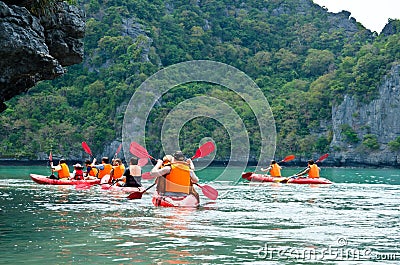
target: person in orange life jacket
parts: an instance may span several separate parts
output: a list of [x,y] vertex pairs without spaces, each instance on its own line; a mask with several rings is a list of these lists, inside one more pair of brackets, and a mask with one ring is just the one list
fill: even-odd
[[58,173],[58,178],[61,179],[66,179],[70,178],[70,172],[67,164],[65,159],[60,159],[59,164],[60,165],[55,166],[54,167],[52,162],[51,161],[51,166],[52,172],[55,171]]
[[74,165],[73,164],[74,170],[71,175],[70,179],[78,180],[82,180],[84,179],[84,175],[83,168],[81,165],[81,164],[78,163]]
[[[110,164],[109,163],[109,158],[107,157],[103,157],[100,165],[92,165],[97,169],[99,170],[98,177],[100,179],[106,178],[103,180],[102,179],[102,183],[108,183],[108,182],[110,178],[110,174],[112,169],[112,165]],[[93,164],[95,163],[95,159],[93,163]]]
[[174,153],[172,161],[170,165],[166,165],[162,168],[163,161],[158,159],[157,163],[151,171],[150,174],[153,176],[159,177],[165,175],[166,175],[165,191],[163,195],[170,196],[178,196],[176,197],[186,196],[190,193],[191,183],[198,183],[198,178],[194,172],[194,171],[190,169],[191,160],[189,159],[185,161],[185,157],[181,151],[178,151]]
[[110,181],[108,182],[114,181],[118,181],[123,176],[125,169],[125,167],[121,160],[122,159],[117,158],[115,159],[113,159],[113,164],[112,169],[110,173]]
[[131,187],[141,187],[141,168],[138,164],[138,158],[133,156],[130,160],[130,164],[128,168],[127,167],[122,177],[117,180],[122,182],[124,183],[118,183],[122,186]]
[[261,168],[261,171],[269,171],[269,174],[273,177],[281,177],[281,169],[282,169],[279,165],[275,160],[271,160],[271,163],[269,167],[265,169]]
[[319,178],[320,170],[320,168],[316,165],[312,159],[308,161],[308,167],[302,172],[298,174],[294,175],[294,177],[297,177],[302,176],[306,174],[308,174],[308,177],[311,178]]
[[99,171],[94,167],[90,161],[91,160],[86,160],[85,163],[86,169],[87,169],[85,173],[84,172],[85,179],[97,179],[97,176]]

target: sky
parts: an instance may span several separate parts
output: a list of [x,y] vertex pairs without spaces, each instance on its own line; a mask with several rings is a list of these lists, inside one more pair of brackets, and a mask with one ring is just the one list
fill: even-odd
[[317,4],[321,6],[325,6],[329,12],[337,13],[343,10],[349,11],[351,13],[351,17],[353,17],[365,27],[370,30],[380,33],[384,27],[387,23],[389,18],[396,19],[400,19],[400,0],[312,0]]

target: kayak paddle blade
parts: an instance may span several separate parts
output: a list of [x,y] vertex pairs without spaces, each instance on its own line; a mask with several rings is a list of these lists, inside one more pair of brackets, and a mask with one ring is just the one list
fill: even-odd
[[252,176],[253,172],[243,172],[242,174],[242,178],[249,180],[250,177]]
[[142,174],[142,179],[147,180],[156,178],[149,173],[151,172],[146,172]]
[[137,191],[130,193],[127,198],[130,199],[141,199],[143,194],[143,192]]
[[215,150],[215,146],[213,142],[212,141],[208,141],[197,149],[195,155],[191,158],[192,160],[196,158],[201,158],[207,156]]
[[208,185],[200,185],[196,183],[195,184],[199,187],[200,187],[204,195],[208,198],[212,200],[216,200],[218,196],[218,191],[212,187]]

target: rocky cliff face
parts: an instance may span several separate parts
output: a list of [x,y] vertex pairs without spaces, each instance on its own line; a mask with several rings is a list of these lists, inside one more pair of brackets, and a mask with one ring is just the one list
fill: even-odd
[[[354,164],[379,165],[383,164],[393,166],[400,164],[400,156],[389,150],[388,143],[400,135],[400,65],[393,67],[389,75],[385,77],[379,91],[379,97],[368,104],[362,104],[356,101],[353,97],[345,96],[344,101],[338,106],[334,106],[332,111],[333,137],[331,147],[340,150],[334,152],[333,159],[339,164],[345,164],[349,165]],[[365,150],[361,142],[355,143],[349,143],[346,138],[343,132],[343,125],[349,125],[357,135],[361,141],[366,134],[375,135],[379,145],[379,149],[373,150]]]
[[4,2],[0,1],[0,108],[0,112],[6,108],[4,102],[34,86],[39,80],[51,80],[65,73],[64,66],[80,63],[83,58],[83,41],[85,25],[83,12],[76,7],[68,5],[64,3],[51,16],[39,18],[33,15],[24,6],[8,5]]

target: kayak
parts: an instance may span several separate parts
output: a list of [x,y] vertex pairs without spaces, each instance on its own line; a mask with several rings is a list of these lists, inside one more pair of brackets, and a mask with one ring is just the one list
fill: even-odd
[[256,182],[270,182],[283,183],[304,184],[331,184],[333,183],[329,180],[324,178],[315,178],[299,177],[295,178],[277,177],[273,177],[269,175],[261,174],[255,174],[257,173],[249,174],[248,172],[242,174],[242,178],[249,180],[247,181]]
[[154,206],[161,207],[190,207],[194,208],[199,206],[199,201],[194,195],[190,194],[186,196],[182,197],[178,197],[168,196],[159,195],[156,191],[153,195],[152,202]]
[[62,180],[56,179],[51,179],[46,176],[42,175],[34,174],[30,174],[31,179],[35,182],[39,184],[52,185],[75,185],[84,184],[89,185],[98,184],[100,183],[100,179],[88,180],[78,180],[60,179]]
[[102,184],[102,189],[105,190],[117,191],[122,192],[126,192],[130,193],[135,192],[141,192],[145,189],[142,187],[126,187],[114,185],[108,184]]

